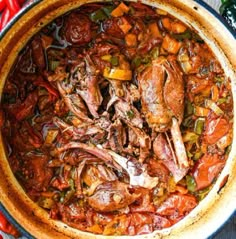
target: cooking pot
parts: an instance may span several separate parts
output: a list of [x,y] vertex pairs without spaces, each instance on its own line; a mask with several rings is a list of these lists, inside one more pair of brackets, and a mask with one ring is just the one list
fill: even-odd
[[[211,235],[234,213],[236,206],[236,151],[235,138],[236,134],[234,129],[234,136],[232,148],[225,167],[208,195],[191,213],[178,223],[170,228],[154,232],[151,234],[139,236],[134,236],[131,238],[180,238],[206,238]],[[3,206],[8,212],[32,237],[45,239],[50,238],[87,238],[91,239],[96,238],[106,238],[106,236],[100,235],[95,235],[77,230],[68,226],[61,222],[50,219],[48,213],[31,201],[25,193],[15,178],[8,163],[4,148],[2,136],[0,134],[0,200]],[[235,36],[227,28],[219,18],[219,16],[200,0],[193,1],[189,0],[141,0],[141,2],[163,9],[182,21],[196,29],[200,35],[209,46],[217,57],[223,68],[226,75],[232,80],[232,88],[234,103],[234,112],[236,109],[235,99],[236,95],[236,54],[235,47],[236,43]],[[6,29],[1,33],[0,50],[0,94],[2,94],[4,84],[18,53],[22,49],[29,39],[45,25],[66,12],[78,7],[83,4],[96,1],[76,0],[51,0],[49,1],[36,1],[29,5],[13,19]],[[130,236],[109,236],[109,238],[130,238]]]

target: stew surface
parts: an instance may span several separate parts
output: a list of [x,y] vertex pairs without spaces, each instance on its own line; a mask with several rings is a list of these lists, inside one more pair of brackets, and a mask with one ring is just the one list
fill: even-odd
[[233,109],[230,80],[225,76],[221,66],[209,48],[196,32],[164,11],[140,3],[120,2],[110,3],[90,3],[68,13],[45,27],[29,41],[19,55],[5,85],[2,98],[0,120],[10,165],[16,177],[29,197],[48,212],[51,218],[60,220],[73,227],[84,231],[106,235],[138,235],[169,227],[184,218],[208,193],[224,166],[231,146]]

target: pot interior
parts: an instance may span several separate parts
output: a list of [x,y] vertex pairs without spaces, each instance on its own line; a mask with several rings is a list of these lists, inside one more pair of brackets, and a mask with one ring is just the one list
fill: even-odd
[[[236,181],[235,142],[233,138],[232,147],[226,165],[214,185],[207,197],[184,219],[170,228],[140,236],[135,236],[135,238],[175,238],[188,238],[191,234],[196,238],[205,238],[213,233],[218,227],[224,223],[235,210],[236,190],[235,179]],[[24,228],[34,237],[39,238],[106,238],[106,236],[93,234],[80,231],[70,227],[61,222],[50,219],[47,213],[30,200],[15,178],[8,163],[3,142],[0,146],[0,183],[1,193],[0,198],[3,205],[15,219]],[[142,1],[142,2],[168,12],[175,17],[197,30],[202,39],[206,42],[218,59],[226,74],[231,80],[233,99],[235,101],[235,86],[236,52],[231,49],[235,44],[235,39],[225,27],[212,13],[207,10],[199,3],[194,2],[190,4],[187,0],[182,1],[178,0],[174,2],[170,1],[151,1]],[[59,16],[86,3],[95,1],[80,1],[53,0],[38,2],[35,6],[26,8],[23,15],[17,17],[17,20],[5,34],[1,40],[0,45],[0,62],[1,68],[0,79],[1,77],[0,93],[2,94],[5,82],[17,55],[22,49],[34,34],[41,30],[47,24]],[[131,238],[123,235],[121,238]],[[4,141],[1,134],[0,141]],[[235,129],[233,129],[233,135],[235,135]],[[234,113],[235,111],[235,102],[234,103]],[[113,238],[119,238],[117,235]]]

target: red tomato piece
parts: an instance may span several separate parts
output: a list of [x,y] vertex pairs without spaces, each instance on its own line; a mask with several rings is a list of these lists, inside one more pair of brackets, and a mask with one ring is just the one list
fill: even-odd
[[196,166],[193,171],[193,176],[195,180],[197,186],[196,189],[197,190],[203,189],[209,186],[221,171],[223,168],[225,164],[225,159],[222,159],[219,155],[215,154],[211,155],[212,154],[206,154],[197,162]]
[[206,123],[206,128],[204,133],[204,137],[205,141],[209,144],[214,144],[221,138],[228,133],[229,129],[230,129],[230,125],[228,121],[224,118],[217,118],[213,119],[208,119]]
[[180,194],[172,194],[158,207],[156,212],[162,216],[173,216],[177,218],[181,217],[189,213],[192,209],[196,207],[198,203],[196,199],[193,195],[187,194],[184,195]]

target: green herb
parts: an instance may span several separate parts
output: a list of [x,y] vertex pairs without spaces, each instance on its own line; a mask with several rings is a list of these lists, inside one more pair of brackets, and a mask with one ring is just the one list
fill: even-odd
[[182,41],[186,39],[191,39],[192,38],[192,34],[190,30],[186,30],[185,32],[178,34],[172,34],[172,37],[176,39],[177,40]]
[[186,180],[187,188],[190,192],[194,192],[196,189],[196,183],[193,177],[189,175],[186,175]]
[[55,60],[51,60],[50,62],[49,60],[49,70],[54,71],[55,71],[55,69],[59,66],[60,62]]
[[198,118],[195,122],[194,128],[194,132],[199,135],[201,135],[203,131],[205,122],[205,119],[203,118]]
[[159,56],[159,47],[157,47],[153,48],[153,49],[150,53],[152,57],[152,59],[157,59]]
[[186,127],[191,127],[192,126],[194,121],[192,117],[192,115],[191,115],[188,117],[184,118],[183,122],[182,123],[183,126]]
[[204,43],[204,41],[197,33],[193,32],[192,33],[192,39],[199,43]]
[[112,65],[113,66],[118,66],[119,64],[119,60],[117,56],[112,56],[110,60],[110,62]]
[[91,21],[96,22],[102,21],[108,18],[108,17],[104,11],[102,10],[104,9],[100,9],[90,14],[90,17]]
[[131,110],[127,111],[126,113],[129,119],[133,119],[134,117],[134,112]]
[[108,7],[103,7],[102,9],[108,17],[109,15],[110,17],[111,12],[113,11],[115,7],[113,6],[106,6]]
[[196,152],[195,153],[193,157],[193,160],[196,160],[200,159],[203,154],[200,150]]
[[217,102],[219,104],[225,103],[229,100],[226,98],[219,98]]
[[137,56],[132,60],[132,66],[136,68],[140,66],[142,62],[141,57]]
[[189,101],[187,101],[185,110],[185,114],[188,116],[193,114],[194,108],[191,102]]
[[209,186],[209,187],[202,190],[198,192],[197,196],[199,201],[200,201],[206,197],[206,196],[209,192],[212,186],[213,185]]

